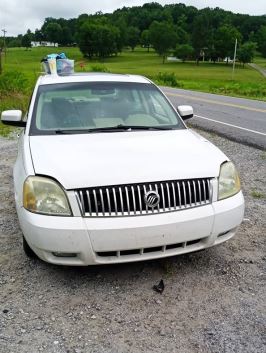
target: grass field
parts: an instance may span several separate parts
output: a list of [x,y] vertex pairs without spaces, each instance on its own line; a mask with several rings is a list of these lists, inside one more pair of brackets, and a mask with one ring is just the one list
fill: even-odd
[[260,57],[256,57],[254,61],[254,62],[263,68],[266,69],[266,58]]
[[[78,48],[60,48],[60,51],[64,51],[69,57],[75,59],[76,63],[76,71],[80,70],[79,63],[84,62],[86,71],[91,71],[92,66],[103,67],[107,68],[110,72],[140,74],[156,80],[157,73],[162,72],[174,73],[180,85],[187,89],[191,89],[217,93],[230,94],[242,96],[249,96],[253,98],[261,98],[265,97],[255,90],[257,85],[266,85],[265,80],[260,74],[246,65],[244,69],[241,65],[237,65],[233,81],[232,78],[232,64],[220,63],[215,64],[206,62],[202,63],[198,66],[193,62],[184,63],[180,62],[169,62],[162,65],[162,59],[155,54],[152,50],[149,54],[145,49],[137,48],[134,52],[126,51],[116,57],[107,58],[102,64],[98,60],[88,61],[83,58]],[[4,65],[5,70],[12,70],[24,72],[31,82],[35,82],[41,71],[40,59],[47,54],[53,52],[53,48],[35,48],[27,51],[22,48],[17,48],[8,50],[6,62]],[[259,58],[259,63],[266,63],[265,59]],[[58,51],[59,47],[54,49]]]
[[[232,64],[218,63],[214,64],[209,62],[201,63],[198,67],[195,62],[167,62],[162,65],[162,60],[152,49],[149,54],[145,49],[138,48],[133,52],[127,50],[115,57],[108,58],[103,63],[97,60],[89,61],[83,58],[78,48],[34,48],[30,50],[26,50],[23,48],[14,48],[8,50],[6,57],[3,57],[3,73],[0,77],[0,110],[16,108],[26,110],[29,97],[36,80],[42,71],[40,61],[45,55],[55,51],[65,52],[69,58],[75,59],[75,71],[91,71],[106,70],[115,73],[123,73],[140,74],[149,77],[158,83],[166,86],[170,85],[181,88],[221,94],[255,99],[266,100],[266,81],[259,72],[255,71],[247,65],[244,68],[237,64],[234,77],[232,80]],[[263,67],[266,67],[266,60],[262,58],[256,58],[256,63]],[[15,77],[8,78],[10,82],[2,82],[7,79],[3,77],[9,72],[15,73]],[[5,127],[4,133],[8,134],[10,129]],[[3,127],[1,124],[0,128],[3,134]],[[80,66],[82,62],[84,69]]]

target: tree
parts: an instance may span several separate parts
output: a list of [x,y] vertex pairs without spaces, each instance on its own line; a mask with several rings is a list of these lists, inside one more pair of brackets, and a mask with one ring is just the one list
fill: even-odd
[[158,55],[162,56],[164,64],[166,56],[171,48],[175,47],[177,40],[177,36],[175,32],[174,27],[170,23],[164,22],[159,23],[161,22],[154,21],[151,25],[149,30],[150,32],[150,41]]
[[117,43],[119,42],[120,32],[116,27],[109,25],[97,23],[93,23],[88,20],[83,23],[79,29],[77,37],[78,44],[80,49],[84,56],[88,56],[90,58],[96,56],[102,59],[103,58],[118,53],[118,47]]
[[126,45],[127,27],[127,25],[126,20],[124,16],[120,16],[119,19],[113,22],[114,26],[119,29],[120,34],[118,39],[117,40],[117,46],[118,52],[122,52],[123,47]]
[[91,21],[82,21],[82,24],[79,29],[76,37],[80,51],[82,52],[84,56],[91,58],[95,55],[94,33],[96,32],[95,25],[91,23],[89,22]]
[[26,34],[22,37],[21,42],[21,46],[26,48],[24,49],[28,50],[30,47],[31,49],[31,42],[33,38],[33,33],[28,29]]
[[62,36],[60,40],[59,39],[60,44],[65,45],[69,45],[73,43],[74,42],[70,28],[65,26],[65,27],[62,28]]
[[227,64],[228,62],[229,57],[233,58],[235,43],[236,38],[240,44],[242,37],[239,31],[234,27],[230,25],[224,25],[220,27],[219,27],[215,35],[214,44],[217,53],[219,57],[223,58],[227,58]]
[[184,62],[191,57],[193,56],[194,50],[192,46],[188,44],[180,44],[182,45],[177,45],[175,53],[175,55],[179,58]]
[[43,41],[44,37],[42,31],[37,29],[36,28],[34,35],[34,37],[35,41],[39,42]]
[[239,61],[243,63],[243,67],[246,63],[252,62],[252,61],[254,57],[257,44],[253,42],[247,42],[243,44],[238,51],[238,57]]
[[141,35],[141,43],[144,47],[148,49],[148,53],[150,49],[150,34],[149,30],[144,30]]
[[192,46],[193,46],[196,59],[198,65],[201,56],[202,50],[206,50],[209,46],[210,45],[209,41],[210,33],[211,33],[209,29],[208,20],[206,14],[199,14],[201,15],[197,16],[193,22],[193,27],[191,41],[192,39]]
[[55,22],[52,22],[48,24],[45,29],[45,36],[47,39],[49,41],[55,44],[54,45],[54,47],[56,43],[60,43],[60,42],[62,35],[62,28],[59,24]]
[[96,34],[97,38],[96,45],[96,54],[99,58],[103,59],[104,58],[118,53],[118,48],[117,44],[118,40],[120,34],[118,29],[117,28],[113,26],[103,25],[99,25],[96,29]]
[[177,39],[178,44],[188,44],[189,42],[189,35],[182,27],[178,26],[176,29]]
[[266,24],[265,26],[261,26],[257,34],[257,37],[258,49],[265,58],[266,58]]
[[134,50],[136,46],[139,42],[139,40],[140,32],[138,28],[132,26],[127,29],[126,38],[126,43],[134,52]]

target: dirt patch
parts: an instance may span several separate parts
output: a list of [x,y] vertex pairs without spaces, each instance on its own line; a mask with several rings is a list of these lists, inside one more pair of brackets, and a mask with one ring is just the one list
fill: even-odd
[[[265,353],[266,338],[265,271],[265,256],[266,202],[265,198],[253,198],[252,189],[266,195],[265,181],[266,169],[262,151],[223,139],[215,135],[201,132],[223,150],[237,165],[241,176],[246,203],[246,222],[242,224],[235,238],[222,245],[194,254],[147,262],[119,265],[82,268],[56,267],[37,260],[28,260],[22,251],[21,234],[18,223],[13,199],[12,168],[16,155],[16,141],[0,138],[0,145],[0,353],[10,353],[47,352],[51,353],[106,352],[110,353],[139,352],[178,352],[182,353],[203,352],[221,353],[244,352]],[[151,288],[163,278],[166,288],[161,296]]]

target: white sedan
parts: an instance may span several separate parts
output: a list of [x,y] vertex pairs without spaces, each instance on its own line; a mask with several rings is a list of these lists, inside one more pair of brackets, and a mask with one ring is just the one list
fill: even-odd
[[128,262],[160,258],[196,251],[219,244],[233,237],[243,218],[244,202],[237,171],[233,163],[217,148],[201,136],[186,127],[184,120],[193,116],[193,109],[188,106],[181,106],[175,109],[159,88],[146,78],[138,76],[88,73],[67,76],[47,75],[39,77],[33,93],[26,122],[22,120],[22,111],[6,111],[2,113],[2,123],[25,127],[18,141],[18,154],[14,169],[15,200],[19,220],[23,235],[24,250],[28,256],[37,256],[47,262],[63,265],[86,265]]

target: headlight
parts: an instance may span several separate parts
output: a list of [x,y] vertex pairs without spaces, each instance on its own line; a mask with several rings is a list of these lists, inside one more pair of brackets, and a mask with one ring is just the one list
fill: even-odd
[[219,182],[218,199],[221,200],[229,197],[234,195],[239,192],[241,187],[240,184],[240,180],[236,169],[233,163],[231,162],[226,162],[221,165],[219,178]]
[[41,214],[52,215],[71,216],[71,212],[67,198],[65,193],[58,183],[49,178],[34,176],[30,176],[24,181],[23,194],[23,204],[24,208],[32,212]]

